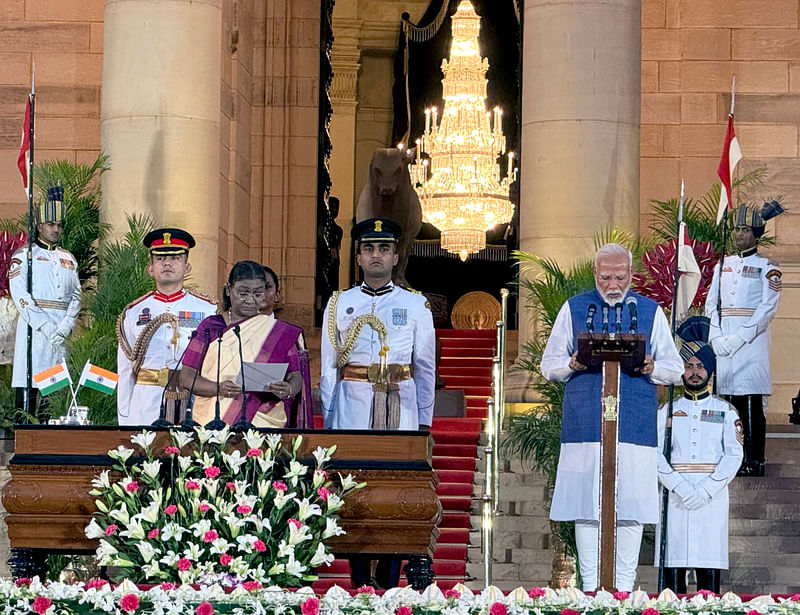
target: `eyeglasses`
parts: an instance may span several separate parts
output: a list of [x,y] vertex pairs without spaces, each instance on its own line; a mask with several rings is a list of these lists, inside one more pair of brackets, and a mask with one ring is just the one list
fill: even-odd
[[252,300],[259,303],[265,299],[266,293],[265,291],[257,291],[253,292],[248,289],[239,290],[229,285],[230,292],[235,295],[241,301]]

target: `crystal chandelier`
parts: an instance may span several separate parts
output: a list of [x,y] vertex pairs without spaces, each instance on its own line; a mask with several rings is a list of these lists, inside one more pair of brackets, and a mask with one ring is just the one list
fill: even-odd
[[441,230],[441,247],[449,252],[458,254],[463,261],[470,255],[486,247],[486,231],[498,224],[511,221],[514,206],[509,197],[509,186],[514,180],[513,153],[509,152],[506,176],[501,178],[498,158],[505,153],[505,136],[502,131],[502,110],[496,106],[490,114],[486,108],[486,99],[488,60],[481,57],[478,45],[480,19],[469,0],[463,0],[452,18],[452,39],[449,59],[442,62],[444,110],[439,124],[437,107],[425,109],[425,130],[421,138],[417,140],[416,159],[411,171],[422,206],[424,220]]

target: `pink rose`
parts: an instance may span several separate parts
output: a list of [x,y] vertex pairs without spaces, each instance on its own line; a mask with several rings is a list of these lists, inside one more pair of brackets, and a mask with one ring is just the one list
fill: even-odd
[[180,453],[180,449],[174,446],[170,446],[165,449],[165,454],[171,455],[178,454]]
[[757,610],[754,609],[747,612],[746,615],[761,615],[761,613]]
[[206,476],[211,479],[216,478],[221,472],[220,468],[216,466],[212,466],[204,468],[204,472]]
[[258,552],[262,552],[266,551],[266,546],[264,542],[262,540],[258,539],[253,544],[254,549]]
[[285,492],[288,489],[286,484],[280,481],[277,481],[273,482],[273,488],[277,491]]
[[212,542],[218,538],[218,533],[214,530],[209,530],[204,533],[203,539],[205,543],[206,541],[207,543]]
[[180,558],[177,563],[177,568],[181,571],[185,571],[190,569],[192,565],[190,560],[186,558]]
[[296,529],[300,529],[302,526],[301,522],[296,519],[292,518],[289,518],[287,523]]
[[134,492],[138,491],[139,487],[139,486],[137,481],[130,481],[126,486],[126,490],[129,492]]
[[246,452],[246,457],[261,457],[262,453],[261,449],[255,448],[251,448]]
[[15,580],[15,585],[18,587],[28,587],[32,584],[32,579],[27,577],[22,577]]
[[205,513],[206,512],[211,508],[209,504],[205,503],[201,503],[198,507],[199,512]]
[[232,562],[233,558],[231,555],[227,554],[222,554],[219,560],[221,565],[223,566],[227,566]]
[[189,479],[187,479],[185,484],[185,488],[188,490],[198,490],[200,489],[200,485],[196,481]]
[[110,524],[105,530],[105,534],[106,536],[110,536],[116,532],[118,528],[118,525],[114,524]]
[[507,608],[505,604],[500,602],[494,602],[490,608],[490,615],[507,615],[508,613]]
[[697,593],[707,599],[707,598],[712,597],[716,594],[715,593],[709,590],[705,589],[700,589]]
[[562,609],[560,613],[560,615],[580,615],[578,611],[571,609]]
[[229,481],[230,482],[226,482],[226,488],[231,491],[235,491],[236,487],[236,486],[235,482]]
[[108,584],[108,580],[97,578],[91,578],[86,585],[86,589],[98,589]]
[[170,516],[175,514],[178,510],[176,505],[172,504],[167,506],[164,510],[165,514],[170,515]]
[[642,615],[660,615],[660,612],[656,609],[651,607],[646,609],[642,610]]
[[163,582],[160,584],[160,588],[165,591],[176,589],[179,586],[175,583],[169,582]]
[[317,491],[318,496],[323,500],[327,500],[331,493],[328,489],[324,487],[320,487]]
[[460,592],[457,591],[453,589],[446,589],[443,594],[445,599],[452,599],[450,598],[456,599],[460,598]]
[[789,600],[794,601],[800,601],[800,593],[795,593],[789,597]]
[[245,590],[250,591],[256,590],[262,587],[261,583],[257,581],[247,581],[240,584]]
[[302,615],[319,615],[320,611],[320,604],[318,598],[309,598],[302,603],[301,604],[301,611]]
[[195,610],[196,615],[211,615],[215,612],[213,607],[210,602],[204,601],[197,606]]
[[136,611],[140,606],[140,600],[135,594],[129,593],[122,597],[120,601],[120,607],[125,611],[129,613]]
[[529,597],[533,599],[537,599],[545,596],[546,592],[545,588],[540,587],[536,587],[529,590],[528,593]]
[[397,608],[395,615],[413,615],[413,612],[411,608],[407,606],[401,606]]
[[34,611],[40,615],[44,615],[48,609],[53,604],[49,598],[42,596],[37,596],[32,604]]
[[158,538],[159,534],[159,528],[155,528],[148,532],[147,537],[149,539],[154,539]]
[[625,591],[618,591],[613,593],[613,596],[616,600],[623,601],[629,597],[629,592]]
[[364,585],[356,589],[356,594],[375,594],[375,590],[372,586]]
[[251,507],[247,505],[238,505],[236,509],[237,513],[242,514],[248,514],[252,511],[252,507]]

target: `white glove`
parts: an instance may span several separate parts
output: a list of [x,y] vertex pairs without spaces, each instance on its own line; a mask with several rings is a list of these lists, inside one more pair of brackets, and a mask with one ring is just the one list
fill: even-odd
[[731,354],[731,349],[728,340],[728,336],[722,336],[714,339],[710,342],[716,356],[718,357],[723,356],[727,356]]
[[697,487],[690,496],[684,499],[684,505],[686,509],[692,511],[697,510],[708,504],[711,500],[711,497],[706,490],[701,487]]
[[736,334],[732,334],[725,337],[726,342],[730,350],[729,354],[732,356],[742,348],[746,344],[745,340]]
[[677,486],[672,492],[679,497],[682,502],[685,502],[686,498],[690,496],[694,492],[694,487],[685,480]]
[[65,338],[69,336],[73,327],[69,324],[65,324],[63,320],[56,328],[56,332],[61,338]]

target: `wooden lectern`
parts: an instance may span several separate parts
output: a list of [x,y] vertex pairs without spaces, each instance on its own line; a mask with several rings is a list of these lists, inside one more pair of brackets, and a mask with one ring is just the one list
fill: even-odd
[[615,578],[617,501],[617,455],[620,376],[621,371],[632,372],[643,365],[645,356],[645,340],[643,334],[633,333],[579,333],[577,360],[590,371],[602,371],[601,403],[600,478],[599,550],[599,587],[609,590],[616,587]]

